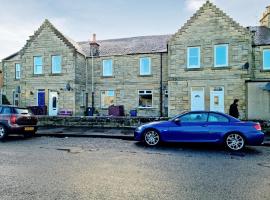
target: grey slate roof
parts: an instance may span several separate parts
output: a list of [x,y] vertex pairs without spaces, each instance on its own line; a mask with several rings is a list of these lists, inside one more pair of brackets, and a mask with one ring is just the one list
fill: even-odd
[[[100,56],[124,55],[132,54],[153,53],[163,52],[167,52],[167,44],[172,35],[157,35],[153,36],[145,36],[126,38],[116,39],[104,40],[100,40],[96,42],[101,46],[99,48],[100,52]],[[90,56],[90,48],[88,40],[83,42],[78,42],[78,43],[81,47],[85,53],[86,55]]]
[[251,31],[255,31],[254,42],[255,45],[270,45],[270,28],[268,28],[264,26],[255,26],[253,27],[249,27],[247,28]]

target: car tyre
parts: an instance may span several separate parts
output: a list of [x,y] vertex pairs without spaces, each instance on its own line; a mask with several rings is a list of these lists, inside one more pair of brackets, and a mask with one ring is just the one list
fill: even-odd
[[7,134],[6,128],[2,125],[0,125],[0,140],[2,141],[6,138]]
[[226,148],[230,150],[231,151],[240,151],[244,149],[245,145],[245,139],[241,134],[237,133],[231,133],[227,135],[225,139],[225,144]]
[[159,133],[155,130],[151,129],[152,130],[147,130],[144,135],[144,143],[148,146],[157,146],[160,142],[160,137]]

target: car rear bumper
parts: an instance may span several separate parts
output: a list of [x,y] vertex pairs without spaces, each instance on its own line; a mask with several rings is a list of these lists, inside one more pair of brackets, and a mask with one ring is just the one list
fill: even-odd
[[38,128],[37,126],[33,125],[26,125],[22,126],[12,126],[7,129],[9,130],[7,130],[9,134],[24,134],[30,132],[36,132]]
[[262,132],[258,133],[257,131],[257,133],[252,135],[247,138],[247,145],[252,145],[256,146],[257,145],[261,145],[263,143],[264,139],[264,133]]

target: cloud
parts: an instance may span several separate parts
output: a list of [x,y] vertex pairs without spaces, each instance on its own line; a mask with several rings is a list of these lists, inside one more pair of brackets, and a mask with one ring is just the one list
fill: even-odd
[[[207,0],[187,0],[185,1],[186,7],[189,11],[195,11],[199,9],[206,1]],[[215,0],[211,0],[211,2],[215,2]]]

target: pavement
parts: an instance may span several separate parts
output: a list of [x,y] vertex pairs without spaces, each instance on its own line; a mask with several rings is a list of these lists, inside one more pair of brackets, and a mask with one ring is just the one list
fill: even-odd
[[122,128],[97,128],[77,127],[62,127],[52,128],[40,127],[37,132],[35,136],[42,136],[63,137],[86,137],[105,138],[118,139],[133,140],[134,136],[134,129]]
[[[44,136],[59,137],[63,138],[64,137],[86,137],[103,138],[120,139],[129,140],[133,140],[134,136],[133,131],[134,133],[134,129],[122,128],[97,128],[77,127],[59,127],[55,128],[51,127],[40,127],[37,132],[35,136]],[[263,145],[266,146],[270,146],[270,135],[266,133]]]

